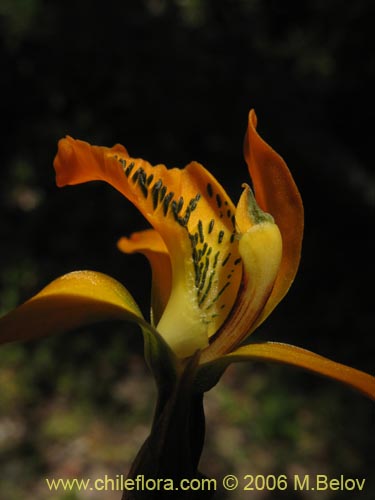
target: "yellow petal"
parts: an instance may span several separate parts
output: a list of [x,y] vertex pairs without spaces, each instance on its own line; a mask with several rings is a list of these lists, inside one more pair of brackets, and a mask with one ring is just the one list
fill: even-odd
[[252,359],[263,360],[277,362],[302,368],[307,370],[336,380],[352,387],[372,399],[375,399],[375,377],[361,371],[333,361],[329,359],[304,349],[294,346],[281,343],[270,342],[264,343],[255,343],[244,346],[212,363],[222,363],[222,372],[224,366],[230,363]]
[[57,185],[75,184],[91,180],[104,180],[110,183],[136,205],[150,223],[159,233],[165,242],[170,256],[172,269],[172,288],[169,300],[157,328],[175,352],[181,357],[191,355],[195,350],[207,346],[208,338],[216,332],[229,313],[235,300],[241,279],[241,270],[238,243],[235,239],[234,206],[224,190],[212,175],[195,161],[183,169],[168,169],[163,165],[152,166],[146,161],[129,157],[125,149],[118,146],[112,149],[95,146],[68,137],[60,141],[58,153],[54,163],[57,174]]
[[282,244],[280,232],[272,217],[262,212],[256,204],[249,186],[245,185],[245,189],[238,204],[236,212],[236,218],[239,233],[239,250],[243,264],[243,281],[236,302],[230,315],[210,345],[202,354],[201,360],[205,361],[229,352],[240,344],[248,335],[254,323],[257,319],[270,295],[279,270],[282,253]]
[[28,340],[52,334],[56,334],[104,320],[122,319],[136,322],[141,325],[146,325],[138,306],[125,288],[115,280],[106,275],[90,271],[76,271],[63,276],[50,283],[42,291],[26,302],[0,319],[0,343],[22,340]]
[[287,166],[282,158],[260,137],[256,130],[257,120],[254,110],[250,110],[248,128],[245,140],[245,156],[253,183],[257,202],[262,210],[271,214],[280,230],[283,244],[283,254],[279,272],[272,292],[262,312],[253,328],[254,329],[268,316],[285,295],[293,281],[299,265],[303,233],[304,217],[302,201],[298,190]]
[[122,237],[118,242],[118,248],[125,253],[142,253],[149,261],[152,271],[152,292],[151,315],[151,323],[153,326],[158,323],[165,308],[170,296],[172,279],[171,264],[169,254],[164,242],[159,233],[151,229],[133,233],[130,238]]

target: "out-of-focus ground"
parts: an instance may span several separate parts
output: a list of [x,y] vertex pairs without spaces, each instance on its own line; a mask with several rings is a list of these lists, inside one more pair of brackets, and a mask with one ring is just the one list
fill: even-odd
[[[2,410],[0,421],[0,447],[2,466],[1,494],[9,500],[25,498],[52,499],[90,499],[103,498],[103,491],[66,491],[50,492],[45,479],[88,479],[115,478],[125,474],[149,430],[155,396],[155,388],[141,356],[126,351],[126,341],[119,345],[112,342],[113,360],[97,355],[95,360],[90,359],[90,342],[83,341],[80,348],[83,364],[68,368],[69,359],[54,363],[52,354],[58,346],[47,340],[44,348],[31,353],[24,350],[22,345],[5,348],[6,361],[1,370],[0,383]],[[282,367],[257,364],[231,367],[219,385],[206,395],[207,436],[200,470],[218,481],[218,498],[231,500],[245,498],[241,488],[226,494],[219,485],[226,474],[236,474],[243,488],[249,482],[246,475],[287,476],[287,491],[251,491],[252,498],[284,498],[316,499],[350,498],[349,493],[326,491],[294,491],[294,476],[302,479],[308,474],[313,482],[317,474],[326,474],[330,479],[344,477],[366,478],[366,486],[360,498],[370,500],[373,490],[372,461],[372,406],[356,394],[338,384]],[[105,499],[119,499],[119,492],[105,491]],[[36,365],[36,355],[40,372],[34,368],[32,377],[26,364]],[[121,371],[119,357],[124,360]],[[105,334],[101,327],[97,333]],[[116,349],[123,348],[121,355]]]

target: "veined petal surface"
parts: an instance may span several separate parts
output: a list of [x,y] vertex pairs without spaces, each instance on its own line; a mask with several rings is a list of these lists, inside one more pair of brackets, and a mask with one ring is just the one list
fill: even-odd
[[213,176],[198,163],[193,162],[183,169],[168,169],[163,165],[154,166],[141,159],[130,158],[125,148],[117,145],[113,148],[98,147],[68,137],[59,141],[59,149],[54,163],[56,171],[58,185],[75,184],[92,180],[104,180],[111,184],[128,198],[141,212],[163,239],[170,255],[172,271],[171,295],[157,326],[158,330],[179,357],[185,357],[206,346],[209,338],[215,333],[228,315],[236,298],[242,275],[241,261],[235,236],[234,206],[222,187]]
[[243,265],[243,279],[236,302],[227,320],[220,329],[208,348],[202,354],[202,360],[207,361],[218,356],[229,352],[240,345],[249,334],[254,323],[261,313],[272,291],[279,269],[282,256],[282,242],[280,232],[272,217],[261,210],[257,205],[250,188],[245,183],[243,191],[236,210],[236,223],[239,234],[239,250]]

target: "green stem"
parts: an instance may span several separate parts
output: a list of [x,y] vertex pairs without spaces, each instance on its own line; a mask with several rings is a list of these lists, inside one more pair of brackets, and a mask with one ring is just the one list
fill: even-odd
[[[159,387],[159,396],[151,432],[139,452],[130,470],[128,478],[134,479],[139,475],[143,476],[145,481],[149,479],[173,480],[174,487],[178,487],[181,480],[185,479],[189,480],[203,477],[198,470],[198,466],[203,446],[205,433],[205,419],[203,405],[203,393],[194,393],[193,388],[193,383],[196,372],[197,359],[191,358],[178,378],[173,388],[166,393],[165,387]],[[197,500],[210,497],[209,492],[189,491],[185,492],[181,490],[175,491],[156,490],[152,491],[123,491],[122,500],[139,500],[170,499]]]

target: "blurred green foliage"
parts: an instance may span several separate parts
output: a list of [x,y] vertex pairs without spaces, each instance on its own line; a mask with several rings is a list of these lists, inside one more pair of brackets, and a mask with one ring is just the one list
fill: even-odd
[[[55,187],[52,165],[58,139],[66,134],[103,145],[122,142],[133,155],[179,167],[194,159],[201,162],[217,176],[235,200],[239,195],[241,183],[248,180],[241,150],[249,107],[256,107],[261,134],[285,157],[300,187],[306,209],[306,230],[301,271],[288,296],[257,334],[257,338],[292,342],[367,371],[373,371],[373,278],[375,185],[372,155],[374,112],[373,94],[375,70],[373,28],[374,2],[367,0],[353,2],[304,0],[300,2],[265,0],[152,0],[117,2],[34,0],[0,1],[0,111],[1,135],[0,232],[0,311],[10,310],[59,275],[77,269],[96,269],[123,281],[147,313],[149,301],[149,269],[141,256],[122,256],[116,249],[117,238],[146,226],[138,212],[110,187],[96,183],[60,190]],[[113,323],[27,344],[8,345],[1,350],[0,387],[0,463],[2,470],[1,496],[10,500],[24,498],[32,491],[35,498],[78,499],[80,495],[50,496],[40,478],[47,476],[124,473],[147,432],[152,412],[153,388],[141,359],[142,345],[139,334],[132,326]],[[255,365],[232,368],[217,388],[207,396],[208,444],[202,469],[209,474],[240,473],[292,473],[300,471],[368,477],[368,485],[360,499],[374,498],[372,408],[366,400],[337,384],[292,370]],[[344,493],[332,492],[319,500],[346,498]]]

